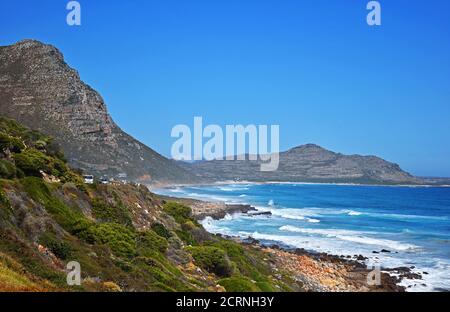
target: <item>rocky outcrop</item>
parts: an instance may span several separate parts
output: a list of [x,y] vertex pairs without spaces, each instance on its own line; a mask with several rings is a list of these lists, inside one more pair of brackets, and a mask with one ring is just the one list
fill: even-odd
[[184,167],[201,178],[212,181],[241,180],[262,182],[266,181],[297,182],[340,183],[395,184],[420,184],[424,182],[402,170],[399,165],[384,160],[378,157],[373,156],[345,155],[333,152],[313,144],[307,144],[289,150],[280,154],[280,161],[278,170],[273,172],[260,172],[261,161],[219,161],[199,162],[191,164],[183,163]]
[[114,123],[101,96],[92,88],[80,80],[78,72],[67,65],[61,52],[54,47],[37,41],[25,40],[11,46],[0,47],[0,114],[13,118],[27,126],[54,137],[61,146],[72,165],[99,176],[105,175],[113,177],[125,172],[129,179],[144,182],[192,182],[192,176],[173,162],[165,158],[124,132]]

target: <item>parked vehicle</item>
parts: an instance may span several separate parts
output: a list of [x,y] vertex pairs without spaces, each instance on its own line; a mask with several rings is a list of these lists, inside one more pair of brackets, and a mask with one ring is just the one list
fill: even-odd
[[84,180],[84,183],[87,184],[94,184],[94,176],[92,175],[85,175],[83,176]]

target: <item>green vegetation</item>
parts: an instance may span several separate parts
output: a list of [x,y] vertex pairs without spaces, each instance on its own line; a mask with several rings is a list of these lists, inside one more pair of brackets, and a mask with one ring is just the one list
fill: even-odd
[[95,243],[103,244],[108,246],[112,251],[115,254],[120,257],[130,258],[136,255],[136,233],[130,229],[122,225],[113,223],[103,223],[101,224],[94,225],[88,228],[88,237],[93,239]]
[[174,202],[169,202],[164,205],[164,211],[175,219],[176,223],[183,224],[188,221],[192,221],[192,212],[190,208],[181,204]]
[[0,132],[0,148],[2,151],[9,150],[12,152],[16,153],[20,153],[25,147],[24,143],[18,138],[9,135],[3,132]]
[[[52,139],[21,126],[13,121],[0,117],[0,290],[23,291],[47,290],[52,291],[117,291],[122,289],[126,291],[197,291],[216,290],[219,283],[228,291],[273,291],[279,289],[290,290],[288,278],[282,281],[274,279],[261,251],[211,235],[193,218],[191,208],[174,202],[164,203],[163,208],[147,189],[131,185],[125,186],[101,185],[85,186],[81,174],[68,166],[64,156]],[[64,265],[70,261],[77,261],[81,264],[84,282],[82,286],[73,288],[67,286]],[[152,209],[151,214],[141,214],[128,208],[146,199],[146,209]]]
[[218,281],[219,285],[223,286],[228,292],[255,292],[262,291],[256,285],[256,283],[254,283],[250,280],[248,278],[242,277],[233,277],[229,278],[225,278]]
[[31,198],[43,205],[50,214],[54,216],[55,220],[69,232],[74,233],[79,230],[80,224],[84,224],[88,222],[81,212],[72,209],[65,204],[54,195],[51,189],[54,186],[46,184],[43,180],[35,177],[26,177],[21,182],[24,188]]
[[188,249],[191,253],[197,264],[209,272],[221,277],[230,276],[233,272],[233,268],[231,263],[225,251],[221,249],[215,247],[205,246],[199,246],[197,247],[189,247]]
[[42,245],[46,246],[55,256],[62,260],[69,260],[73,253],[71,246],[62,240],[58,240],[53,237],[54,236],[48,234],[44,234],[39,241]]
[[50,158],[41,152],[37,150],[33,149],[28,149],[18,154],[14,154],[13,158],[15,162],[16,167],[21,170],[25,175],[30,176],[35,176],[40,177],[41,175],[40,170],[44,171],[49,172],[51,171],[50,162]]
[[0,178],[9,179],[13,179],[17,177],[17,170],[14,164],[10,161],[4,159],[0,159]]
[[168,229],[167,231],[167,229],[163,224],[159,223],[153,223],[151,227],[154,232],[160,236],[164,238],[168,239],[173,236],[172,235]]
[[132,226],[132,221],[129,213],[125,206],[120,202],[116,205],[107,204],[105,201],[99,198],[95,198],[92,203],[92,212],[96,219],[101,222],[112,222],[120,224],[127,226]]
[[142,232],[139,234],[138,241],[138,245],[140,249],[141,247],[141,253],[145,255],[145,250],[160,251],[158,252],[163,253],[167,250],[168,246],[168,243],[166,239],[162,237],[157,234],[152,230],[149,230]]

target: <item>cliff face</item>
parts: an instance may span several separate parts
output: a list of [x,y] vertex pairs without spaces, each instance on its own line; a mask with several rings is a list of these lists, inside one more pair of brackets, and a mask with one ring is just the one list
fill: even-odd
[[301,182],[340,183],[396,184],[419,184],[423,181],[414,177],[401,169],[399,165],[391,163],[375,156],[345,155],[332,152],[313,144],[308,144],[291,149],[286,152],[280,153],[280,161],[278,170],[273,172],[260,172],[260,161],[220,161],[200,162],[192,164],[182,164],[187,169],[204,179],[213,180],[231,180],[235,179],[253,181],[278,181]]
[[55,47],[30,40],[25,40],[11,46],[0,47],[0,114],[13,118],[27,126],[54,137],[61,146],[72,165],[94,174],[113,176],[123,173],[127,174],[129,179],[145,182],[191,182],[191,176],[186,171],[122,131],[114,122],[108,113],[106,106],[101,96],[89,86],[82,82],[77,71],[69,67],[65,62],[63,56]]

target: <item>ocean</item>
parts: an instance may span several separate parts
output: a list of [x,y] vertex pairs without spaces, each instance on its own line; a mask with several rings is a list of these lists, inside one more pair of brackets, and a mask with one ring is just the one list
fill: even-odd
[[365,262],[370,266],[380,266],[384,268],[408,267],[423,276],[423,280],[403,280],[402,284],[410,291],[437,291],[450,290],[450,188],[446,187],[372,186],[313,184],[245,184],[241,183],[204,186],[192,186],[152,190],[157,193],[165,195],[231,203],[251,204],[260,211],[271,211],[271,216],[264,215],[254,216],[243,214],[229,215],[223,220],[203,219],[202,224],[209,232],[245,238],[251,237],[267,244],[277,244],[287,247],[303,248],[310,251],[323,252],[335,255],[362,255],[370,259]]

